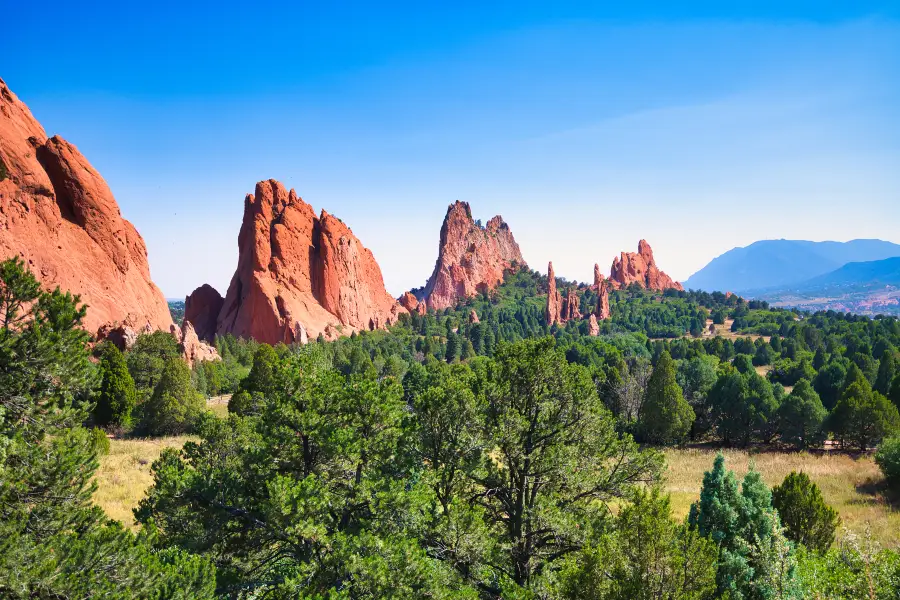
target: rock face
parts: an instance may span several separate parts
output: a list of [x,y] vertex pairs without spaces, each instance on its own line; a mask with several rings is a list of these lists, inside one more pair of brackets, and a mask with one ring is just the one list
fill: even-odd
[[589,336],[598,336],[600,332],[599,324],[596,316],[592,313],[589,318]]
[[657,268],[650,245],[644,240],[640,240],[637,253],[630,253],[622,252],[620,256],[614,259],[611,269],[610,280],[616,287],[626,287],[633,283],[652,290],[662,291],[671,288],[683,291],[683,286]]
[[184,315],[184,321],[190,321],[199,339],[212,342],[216,333],[218,316],[224,303],[224,298],[211,285],[203,284],[185,298]]
[[269,180],[257,183],[255,193],[246,196],[243,221],[238,238],[239,261],[217,320],[217,331],[255,339],[269,344],[300,342],[308,336],[314,338],[321,334],[330,339],[353,330],[374,329],[393,323],[404,310],[386,291],[380,269],[371,252],[363,246],[343,222],[323,210],[319,217],[293,190],[287,191],[280,182]]
[[182,351],[182,354],[189,366],[193,366],[197,362],[209,360],[220,360],[217,350],[212,346],[205,343],[200,340],[191,322],[185,319],[182,324],[182,327],[176,337],[179,341],[179,345]]
[[113,330],[127,321],[130,327],[168,330],[172,322],[166,301],[151,279],[145,243],[133,225],[122,217],[117,203],[105,181],[73,145],[57,136],[48,139],[46,133],[24,104],[0,81],[0,260],[19,255],[45,288],[58,287],[79,295],[88,308],[83,326],[93,334],[106,324]]
[[509,227],[499,215],[492,217],[484,228],[474,221],[468,203],[457,201],[449,207],[441,229],[439,252],[434,270],[425,287],[424,297],[428,308],[438,310],[454,306],[459,299],[473,296],[482,291],[495,289],[502,282],[505,271],[526,266],[518,246]]
[[565,299],[562,314],[562,320],[565,321],[581,319],[582,315],[579,309],[579,297],[576,288],[570,288]]
[[596,316],[596,319],[605,320],[610,317],[609,293],[609,285],[605,280],[601,280],[598,284],[598,298],[595,310],[592,316]]
[[419,303],[419,301],[413,293],[407,290],[398,300],[399,304],[406,310],[411,313],[417,310]]
[[552,262],[548,263],[548,294],[547,305],[545,313],[547,325],[550,326],[554,324],[562,323],[562,308],[563,300],[557,288]]
[[470,312],[469,317],[469,323],[474,324],[479,323],[480,321],[476,311],[473,308]]

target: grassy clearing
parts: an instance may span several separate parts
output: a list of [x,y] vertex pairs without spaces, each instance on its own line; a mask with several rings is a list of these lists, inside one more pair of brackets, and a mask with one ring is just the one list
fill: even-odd
[[[158,438],[110,439],[110,455],[100,457],[100,466],[96,474],[97,490],[94,495],[94,502],[104,510],[109,517],[120,521],[127,527],[135,527],[132,510],[136,507],[152,483],[151,466],[165,448],[181,448],[187,440],[198,439],[191,436],[174,436]],[[226,418],[228,413],[227,405],[231,395],[224,395],[209,399],[207,403],[209,411],[220,418]]]
[[[756,453],[734,450],[725,450],[726,464],[740,479],[748,471],[751,460],[770,487],[781,483],[792,470],[803,471],[819,486],[826,501],[838,511],[847,530],[859,534],[869,533],[873,539],[886,546],[893,547],[900,545],[900,511],[897,504],[886,493],[880,471],[870,456],[855,457],[837,453],[817,454],[772,452]],[[698,499],[704,473],[711,468],[717,451],[704,449],[670,449],[665,452],[668,466],[666,488],[671,495],[674,516],[680,519],[686,516],[692,503]]]
[[105,511],[108,516],[121,522],[127,527],[135,527],[132,510],[136,507],[152,483],[150,467],[166,447],[181,448],[192,436],[173,436],[175,437],[136,439],[111,439],[109,455],[100,458],[100,466],[96,474],[97,490],[94,495],[94,502]]

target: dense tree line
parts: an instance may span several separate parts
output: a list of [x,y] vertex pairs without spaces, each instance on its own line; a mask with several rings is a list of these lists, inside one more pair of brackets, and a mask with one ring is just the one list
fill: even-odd
[[[104,597],[191,598],[666,598],[671,599],[894,598],[900,574],[900,557],[895,550],[877,550],[849,539],[833,548],[838,518],[806,475],[794,472],[772,491],[752,469],[740,483],[719,457],[705,477],[700,498],[684,522],[675,522],[659,482],[664,466],[656,447],[710,439],[733,445],[778,443],[811,448],[829,437],[850,448],[881,444],[876,459],[892,483],[900,472],[896,431],[896,350],[900,333],[894,319],[862,319],[831,313],[800,315],[720,294],[630,289],[613,293],[613,315],[597,338],[588,336],[581,322],[548,329],[543,323],[541,294],[547,279],[523,270],[497,290],[438,314],[411,315],[393,328],[300,347],[270,346],[223,336],[215,341],[223,360],[187,367],[169,333],[142,335],[126,353],[106,343],[90,348],[79,324],[85,312],[76,299],[58,291],[44,293],[18,260],[0,266],[0,596],[18,598]],[[165,452],[153,466],[154,484],[136,512],[142,532],[133,535],[91,505],[93,474],[107,438],[91,425],[144,435],[194,431],[199,440]],[[732,339],[702,335],[707,320],[746,320],[747,330],[779,324],[775,334]],[[203,397],[232,392],[228,418],[217,419],[203,409]],[[594,300],[586,287],[580,291],[585,313]]]

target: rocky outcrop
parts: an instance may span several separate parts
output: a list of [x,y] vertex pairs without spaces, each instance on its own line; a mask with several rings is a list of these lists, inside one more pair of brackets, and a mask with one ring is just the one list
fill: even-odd
[[270,344],[299,342],[322,334],[327,340],[357,330],[377,329],[393,322],[405,311],[385,290],[381,271],[370,250],[365,248],[342,221],[324,211],[317,217],[311,206],[274,179],[257,183],[255,193],[246,196],[243,221],[238,238],[239,260],[218,318],[217,331],[255,339]]
[[548,265],[548,298],[545,312],[546,322],[549,327],[556,324],[562,323],[562,308],[563,300],[560,293],[557,289],[555,274],[551,261]]
[[595,337],[599,335],[600,329],[598,321],[596,316],[592,313],[589,318],[589,335]]
[[439,250],[435,268],[425,287],[424,298],[428,308],[438,310],[454,306],[458,300],[473,296],[485,290],[490,291],[502,283],[506,271],[526,266],[518,246],[509,227],[499,215],[490,219],[484,228],[474,221],[468,203],[457,201],[449,207],[441,229]]
[[179,346],[185,359],[189,366],[193,366],[197,362],[209,360],[221,360],[216,348],[200,340],[191,322],[185,319],[180,330],[173,325],[174,330],[173,333],[179,341]]
[[133,225],[122,217],[117,203],[107,184],[76,147],[58,136],[50,138],[25,106],[0,79],[0,260],[19,255],[45,288],[57,287],[79,295],[88,308],[83,324],[94,335],[104,326],[107,335],[127,322],[167,331],[172,322],[166,301],[151,279],[145,243]]
[[480,321],[476,311],[473,308],[470,312],[469,317],[469,323],[474,324],[479,323]]
[[406,310],[411,313],[417,310],[419,303],[418,299],[411,291],[406,291],[398,300],[399,304]]
[[148,323],[144,323],[143,327],[139,327],[133,322],[130,316],[121,322],[112,322],[106,323],[100,326],[97,331],[96,336],[96,341],[109,341],[123,351],[129,350],[135,343],[139,335],[149,333],[155,329]]
[[583,318],[579,308],[579,296],[575,288],[570,288],[564,301],[561,320],[565,322],[572,320],[577,320]]
[[609,284],[603,279],[598,286],[598,299],[594,314],[598,320],[605,320],[609,318],[611,314],[609,300]]
[[659,269],[656,265],[650,245],[644,240],[640,240],[637,253],[630,253],[622,252],[620,256],[614,259],[611,270],[610,279],[614,286],[623,288],[633,283],[637,284],[648,289],[660,291],[671,288],[683,291],[682,285],[674,280]]
[[595,263],[594,268],[594,274],[593,285],[594,289],[599,291],[601,283],[606,280],[601,273],[600,269],[599,264]]
[[213,342],[217,327],[218,316],[224,303],[224,299],[218,291],[208,284],[203,284],[185,298],[184,309],[184,321],[190,321],[199,339],[209,342]]

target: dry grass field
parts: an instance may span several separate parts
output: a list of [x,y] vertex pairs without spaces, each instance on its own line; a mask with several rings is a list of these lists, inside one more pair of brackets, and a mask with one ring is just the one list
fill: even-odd
[[[894,547],[900,546],[900,510],[896,497],[892,500],[885,492],[881,473],[870,456],[855,457],[837,453],[816,454],[771,452],[757,453],[725,449],[726,465],[739,479],[748,471],[751,460],[770,487],[779,484],[792,470],[803,471],[819,486],[826,501],[838,511],[847,530],[860,534],[868,533],[883,545]],[[666,489],[671,494],[674,517],[681,518],[686,516],[692,503],[698,499],[704,473],[710,469],[717,451],[702,449],[672,449],[666,451],[667,467]]]
[[[741,479],[752,461],[769,486],[778,485],[791,470],[805,471],[819,486],[827,502],[837,509],[847,530],[860,534],[867,533],[884,545],[894,547],[900,546],[900,503],[886,494],[880,471],[870,456],[855,457],[838,453],[815,454],[778,452],[753,453],[739,450],[725,450],[726,464]],[[130,527],[135,527],[132,512],[152,482],[150,467],[165,448],[182,446],[191,436],[150,439],[112,439],[110,454],[101,458],[97,478],[98,489],[94,497],[96,503],[111,517]],[[698,499],[704,473],[710,469],[717,451],[708,449],[667,449],[665,453],[667,462],[666,489],[671,494],[674,517],[680,519],[687,515],[691,503]],[[227,411],[227,403],[210,402],[210,409],[221,416]]]
[[172,437],[140,439],[110,439],[110,453],[100,458],[100,467],[96,473],[97,489],[94,495],[94,502],[103,509],[109,517],[120,521],[128,527],[135,526],[132,510],[144,496],[147,489],[152,483],[150,467],[166,447],[181,448],[191,436],[176,436]]

